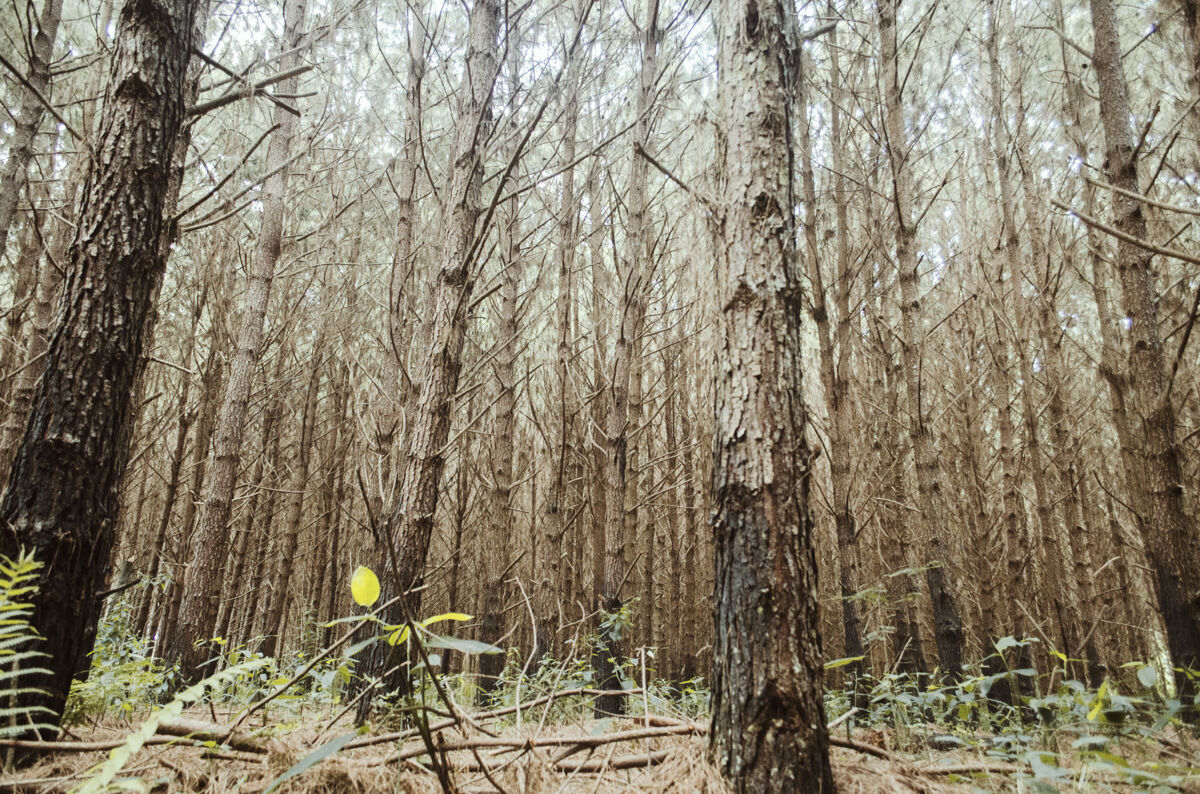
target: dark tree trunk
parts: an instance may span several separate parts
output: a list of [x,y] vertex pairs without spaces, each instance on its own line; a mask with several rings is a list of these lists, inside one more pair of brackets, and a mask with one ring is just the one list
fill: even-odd
[[48,706],[47,722],[58,723],[73,676],[86,665],[102,603],[96,595],[107,575],[116,522],[121,479],[128,456],[144,349],[156,315],[153,303],[166,266],[161,239],[171,157],[185,117],[185,79],[188,62],[208,10],[203,0],[137,0],[127,3],[119,18],[106,99],[93,149],[95,156],[87,174],[76,235],[67,252],[65,293],[27,425],[0,508],[0,552],[13,557],[21,547],[33,550],[45,565],[34,605],[33,624],[46,639],[48,679],[27,684],[44,687],[45,694],[21,694],[18,704]]

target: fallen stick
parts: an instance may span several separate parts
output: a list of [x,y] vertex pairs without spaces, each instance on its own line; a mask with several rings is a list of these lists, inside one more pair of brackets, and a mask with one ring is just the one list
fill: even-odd
[[560,761],[554,766],[558,771],[585,774],[594,774],[610,769],[626,769],[644,767],[661,763],[670,756],[671,750],[658,750],[652,752],[622,756],[610,759],[592,759],[575,761],[567,760]]
[[231,749],[258,754],[263,754],[267,752],[265,747],[244,736],[233,734],[227,734],[227,729],[216,724],[186,719],[176,719],[161,722],[157,730],[157,734],[187,738],[203,742],[214,742],[219,745],[226,745]]
[[[144,742],[145,746],[170,744],[211,748],[211,744],[227,745],[232,749],[261,755],[267,752],[264,747],[244,737],[225,737],[220,726],[186,720],[175,720],[160,724],[157,733]],[[47,752],[76,753],[109,751],[127,744],[127,738],[117,740],[101,741],[48,741],[0,739],[0,747],[9,747]]]
[[[599,696],[609,694],[631,695],[640,693],[639,689],[629,690],[600,690],[588,688],[577,688],[549,694],[517,706],[510,706],[483,713],[472,715],[473,719],[479,721],[491,719],[534,707],[561,698],[576,696]],[[416,730],[409,730],[365,737],[350,742],[342,749],[349,750],[407,739],[416,735]],[[436,732],[455,725],[455,720],[449,719],[430,724],[429,728],[430,732]],[[698,730],[702,732],[705,728],[697,726]]]
[[929,775],[939,775],[985,773],[1009,774],[1022,771],[1023,767],[1018,765],[1002,763],[979,763],[977,764],[937,765],[924,765],[912,767],[919,773]]
[[[620,756],[613,758],[595,758],[575,761],[569,760],[559,761],[553,764],[555,770],[562,773],[585,774],[596,774],[611,770],[629,769],[640,768],[660,764],[670,756],[671,750],[657,750],[652,752]],[[476,763],[469,763],[463,768],[469,772],[482,772],[482,768]],[[490,771],[495,771],[495,767],[489,767]]]
[[[483,737],[446,742],[437,746],[438,752],[450,752],[475,749],[494,748],[521,750],[531,750],[535,748],[567,746],[581,750],[626,741],[666,736],[695,734],[694,725],[632,730],[597,736],[575,737],[556,736],[541,738],[533,737],[506,739],[502,737]],[[385,764],[426,755],[428,751],[424,744],[413,744],[388,757]]]
[[832,746],[840,747],[876,757],[893,762],[899,763],[899,760],[886,751],[873,746],[834,736],[829,736],[829,744]]

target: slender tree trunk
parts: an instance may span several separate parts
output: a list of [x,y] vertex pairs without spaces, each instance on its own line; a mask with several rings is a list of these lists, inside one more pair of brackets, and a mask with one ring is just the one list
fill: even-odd
[[[846,657],[864,656],[861,621],[855,599],[858,583],[857,529],[850,497],[852,406],[848,373],[852,369],[846,335],[839,332],[846,317],[831,318],[828,296],[820,264],[817,224],[817,198],[808,112],[810,93],[803,63],[796,85],[798,115],[796,121],[802,188],[805,208],[803,226],[805,257],[812,290],[812,314],[817,331],[820,372],[828,421],[829,444],[827,454],[831,475],[830,496],[838,547],[839,581]],[[838,234],[838,254],[833,282],[842,293],[838,300],[839,307],[849,301],[844,297],[854,279],[845,247],[844,206],[842,206]],[[862,674],[862,661],[850,663],[845,671],[854,681]],[[835,326],[842,360],[838,361],[834,346]],[[856,696],[856,704],[865,707],[864,692]],[[834,110],[840,134],[840,115],[835,101]]]
[[286,527],[280,542],[279,565],[273,581],[264,622],[266,636],[260,648],[264,655],[275,656],[280,646],[283,623],[291,597],[291,588],[296,555],[304,516],[303,509],[305,492],[308,486],[312,450],[313,446],[325,342],[325,335],[323,330],[314,342],[303,406],[293,478],[289,488]]
[[[421,355],[420,381],[410,423],[408,453],[400,481],[397,500],[385,524],[382,554],[386,561],[385,587],[404,595],[408,614],[398,608],[389,615],[391,620],[417,619],[421,603],[420,591],[433,528],[468,319],[467,312],[478,271],[483,230],[479,228],[482,211],[483,144],[492,125],[491,97],[497,67],[500,8],[497,0],[476,0],[471,10],[461,104],[458,110],[453,159],[445,195],[441,246],[424,338],[428,348]],[[368,667],[375,676],[384,672],[387,654],[376,648]],[[364,698],[357,714],[361,720],[369,713],[369,698]]]
[[935,638],[942,670],[953,677],[960,673],[963,660],[964,635],[956,597],[946,572],[949,550],[943,543],[942,534],[947,531],[941,510],[938,480],[938,460],[923,398],[933,390],[922,392],[922,348],[924,341],[921,320],[919,261],[915,246],[917,229],[913,214],[913,185],[902,99],[895,4],[893,0],[882,0],[878,5],[886,99],[886,125],[888,157],[894,185],[895,235],[895,253],[901,291],[903,354],[908,409],[917,478],[920,525],[928,537],[931,559],[925,570],[933,609]]
[[[641,65],[634,123],[634,148],[626,200],[628,211],[625,246],[620,265],[621,291],[606,423],[607,444],[604,477],[606,494],[604,572],[599,607],[610,615],[618,614],[624,605],[621,588],[627,562],[626,540],[637,535],[637,482],[630,483],[631,382],[635,375],[639,379],[636,396],[640,398],[640,367],[633,360],[641,348],[637,345],[644,322],[647,273],[644,235],[645,231],[647,163],[636,151],[645,147],[650,129],[649,109],[657,73],[657,53],[661,34],[658,28],[658,0],[649,0],[649,11],[641,33]],[[601,689],[620,690],[618,674],[624,651],[615,631],[603,632],[592,657]],[[624,698],[615,695],[599,697],[596,702],[596,711],[608,714],[624,714]],[[640,404],[633,414],[633,422],[639,414]],[[636,454],[632,463],[636,472]]]
[[[1130,337],[1128,394],[1130,414],[1135,423],[1143,472],[1140,526],[1145,540],[1174,665],[1200,670],[1200,543],[1195,524],[1185,508],[1181,464],[1171,392],[1173,373],[1167,373],[1158,323],[1157,295],[1150,253],[1122,240],[1117,243],[1117,263],[1124,299],[1124,315],[1129,318]],[[1106,149],[1105,173],[1111,185],[1136,195],[1140,193],[1135,140],[1126,81],[1122,65],[1122,52],[1111,0],[1090,0],[1094,34],[1093,59],[1100,99],[1100,111]],[[1113,191],[1111,198],[1115,229],[1138,239],[1147,239],[1146,224],[1139,201]],[[1185,703],[1198,693],[1196,680],[1181,672],[1175,679]]]
[[46,111],[39,95],[50,98],[51,66],[55,42],[62,12],[62,0],[45,0],[32,41],[31,57],[27,76],[28,87],[24,86],[20,92],[21,99],[12,134],[9,138],[7,159],[0,175],[0,258],[4,254],[10,229],[16,216],[16,209],[21,191],[27,185],[28,167],[34,152],[34,139]]
[[608,279],[602,252],[605,228],[598,177],[594,176],[587,184],[590,227],[588,241],[590,256],[593,374],[589,446],[592,451],[593,480],[589,489],[592,512],[592,592],[596,600],[591,604],[594,609],[603,609],[604,576],[607,542],[607,501],[604,483],[607,466],[607,437],[603,431],[611,389],[607,376],[607,344],[609,337],[608,319],[610,313],[606,304]]
[[[501,231],[501,276],[499,326],[500,347],[493,367],[500,391],[496,405],[496,420],[490,452],[492,486],[489,490],[488,533],[485,543],[492,549],[509,549],[515,534],[512,487],[514,474],[514,443],[516,408],[515,369],[514,365],[518,332],[517,313],[519,273],[523,264],[520,246],[521,236],[518,201],[515,197],[508,202],[504,227]],[[548,603],[547,592],[556,578],[558,555],[553,538],[545,537],[537,553],[535,598],[539,611],[536,629],[538,647],[534,649],[535,661],[549,650],[548,637],[556,611],[548,614],[542,610],[555,604]],[[488,595],[485,601],[483,642],[498,643],[502,632],[503,582],[500,577],[508,564],[507,554],[488,554],[485,559],[485,585]],[[504,664],[504,657],[498,653],[479,658],[480,686],[483,691],[490,692],[496,685]],[[508,73],[515,86],[515,58]],[[510,53],[519,49],[515,42],[509,42]]]
[[[167,541],[171,518],[178,493],[186,450],[189,431],[196,418],[196,410],[188,405],[192,378],[184,376],[179,399],[179,416],[176,435],[171,454],[166,488],[164,492],[162,511],[153,534],[154,545],[147,572],[150,581],[157,579],[162,569],[163,556]],[[191,367],[200,318],[207,301],[207,284],[192,309],[192,322],[185,353],[182,360],[185,367]],[[151,597],[148,589],[139,605],[133,625],[138,630],[143,630],[148,622]]]
[[[261,352],[265,316],[281,244],[288,174],[284,165],[288,161],[296,125],[295,116],[278,106],[273,119],[277,128],[268,146],[266,171],[272,175],[264,181],[262,199],[263,210],[249,286],[215,438],[200,527],[190,540],[176,642],[166,649],[167,661],[178,662],[182,681],[193,681],[200,677],[200,666],[208,658],[211,650],[203,641],[212,637],[217,623],[222,585],[219,575],[227,549],[232,502],[240,463],[250,393]],[[307,0],[285,0],[282,49],[287,53],[280,61],[281,72],[294,68],[300,60],[299,46],[305,22]],[[284,94],[296,94],[297,76],[282,80],[278,90]]]
[[547,516],[542,546],[556,551],[545,555],[548,564],[540,570],[538,609],[538,635],[544,649],[555,650],[554,634],[557,628],[559,599],[571,599],[570,590],[554,591],[560,577],[556,575],[563,538],[568,529],[570,502],[568,492],[568,480],[571,470],[571,446],[579,403],[570,378],[570,364],[572,356],[571,320],[573,293],[572,269],[574,265],[579,210],[576,197],[574,161],[576,157],[579,109],[578,96],[578,64],[568,63],[561,121],[563,141],[560,157],[563,169],[555,255],[557,260],[558,288],[556,307],[556,324],[555,374],[558,402],[552,453],[553,478],[546,508]]
[[384,357],[384,389],[375,406],[373,436],[376,470],[366,474],[371,502],[369,512],[373,516],[381,516],[384,509],[383,485],[391,480],[395,452],[406,444],[402,434],[407,406],[412,393],[411,373],[406,368],[412,340],[412,318],[418,314],[415,295],[422,283],[417,274],[417,253],[414,249],[414,227],[418,220],[416,188],[423,143],[422,118],[423,84],[426,68],[425,53],[426,31],[424,2],[408,5],[411,16],[408,33],[408,68],[405,92],[405,114],[402,151],[397,161],[395,188],[397,194],[395,246],[390,274],[387,348]]

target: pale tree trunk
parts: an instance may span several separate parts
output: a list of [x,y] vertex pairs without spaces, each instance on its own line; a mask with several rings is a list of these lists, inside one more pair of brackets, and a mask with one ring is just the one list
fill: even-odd
[[[1144,535],[1173,664],[1200,670],[1200,538],[1185,505],[1175,415],[1158,323],[1157,295],[1150,253],[1121,239],[1117,245],[1116,259],[1123,293],[1124,314],[1130,322],[1127,394],[1143,472],[1140,525]],[[1122,66],[1122,52],[1111,0],[1091,0],[1094,39],[1092,60],[1098,86],[1106,152],[1105,173],[1111,186],[1136,194],[1140,192],[1128,90]],[[1146,222],[1139,202],[1113,190],[1111,198],[1115,229],[1136,239],[1147,239]],[[1198,692],[1195,681],[1182,672],[1175,679],[1185,703]]]
[[[920,590],[915,574],[903,571],[913,568],[906,519],[900,512],[907,504],[900,439],[900,390],[902,366],[882,333],[883,317],[880,310],[876,330],[884,360],[875,383],[878,393],[887,395],[887,410],[874,434],[877,469],[882,473],[883,481],[880,487],[885,500],[879,507],[881,556],[888,573],[886,580],[892,608],[894,668],[910,675],[928,672],[920,624],[916,618],[911,596]],[[884,301],[880,294],[879,303]]]
[[295,468],[289,489],[285,528],[279,544],[280,550],[278,565],[271,586],[264,619],[265,638],[259,649],[265,656],[275,656],[281,644],[281,635],[287,607],[291,600],[291,585],[303,518],[304,497],[308,486],[312,450],[313,446],[326,333],[323,328],[314,342],[301,416],[300,431],[295,454]]
[[576,197],[574,160],[576,156],[579,109],[578,87],[579,68],[577,55],[568,63],[561,118],[562,144],[560,160],[564,169],[561,179],[561,202],[558,210],[556,252],[558,279],[558,293],[556,297],[556,320],[555,377],[558,397],[552,451],[553,478],[547,502],[543,536],[540,544],[545,551],[546,564],[539,566],[538,624],[537,628],[540,650],[554,652],[556,645],[554,635],[558,626],[559,595],[566,600],[571,598],[571,590],[555,590],[561,578],[558,574],[562,540],[569,527],[571,502],[568,487],[571,465],[571,446],[579,404],[571,379],[572,337],[571,333],[573,269],[577,234],[579,210]]
[[[499,4],[494,0],[477,0],[471,8],[465,67],[449,183],[445,188],[441,246],[423,339],[427,347],[422,353],[416,401],[412,406],[405,465],[399,482],[398,499],[385,524],[382,542],[386,568],[385,588],[405,596],[404,608],[392,610],[391,620],[419,619],[421,587],[434,521],[468,319],[468,308],[478,271],[483,229],[478,228],[482,212],[483,145],[492,124],[491,97],[498,61]],[[368,666],[375,676],[385,671],[386,654],[377,647]],[[369,713],[370,699],[364,697],[357,716],[362,719]]]
[[[1102,344],[1099,368],[1109,399],[1109,416],[1117,436],[1127,503],[1139,514],[1143,489],[1141,485],[1142,471],[1126,405],[1127,374],[1121,358],[1126,346],[1119,334],[1118,321],[1113,315],[1113,302],[1109,296],[1110,264],[1103,250],[1102,240],[1094,229],[1087,227],[1084,232],[1091,274],[1092,293],[1097,310]],[[1126,549],[1118,563],[1124,578],[1122,591],[1130,594],[1138,612],[1132,622],[1142,628],[1134,633],[1139,646],[1137,654],[1143,658],[1155,658],[1166,645],[1165,629],[1159,612],[1142,547],[1126,541],[1118,516],[1110,514],[1109,530],[1118,548]],[[1060,47],[1065,79],[1065,115],[1070,123],[1065,126],[1076,156],[1083,164],[1089,161],[1089,153],[1083,121],[1085,94],[1078,76],[1073,70],[1070,52],[1064,42]],[[1085,213],[1096,218],[1096,190],[1090,181],[1082,184]],[[1064,16],[1061,0],[1055,4],[1055,19],[1061,28]]]
[[[665,403],[663,413],[663,422],[665,427],[664,472],[662,492],[666,503],[666,518],[665,525],[668,537],[669,572],[666,590],[666,607],[663,611],[665,630],[662,641],[667,651],[660,663],[660,670],[667,680],[680,681],[679,673],[683,648],[681,641],[684,622],[688,619],[682,597],[683,563],[682,549],[684,541],[682,523],[680,519],[683,496],[680,484],[681,473],[686,469],[679,464],[686,453],[681,449],[677,432],[677,410],[679,382],[677,372],[678,352],[667,352],[664,357]],[[690,439],[685,439],[685,444],[690,443]]]
[[380,516],[383,511],[383,484],[390,481],[396,451],[403,448],[405,411],[412,389],[410,374],[406,368],[412,337],[411,318],[418,314],[415,295],[421,283],[417,275],[414,229],[417,219],[416,186],[423,145],[422,117],[423,83],[426,69],[425,52],[426,32],[424,3],[415,3],[409,6],[411,20],[408,35],[408,70],[405,91],[405,114],[402,151],[397,161],[395,189],[397,195],[395,243],[389,285],[388,336],[386,342],[383,391],[376,402],[372,442],[374,447],[376,471],[366,474],[371,502],[369,515]]
[[[517,315],[518,279],[523,263],[518,199],[514,196],[507,204],[501,232],[501,273],[499,327],[499,348],[493,368],[499,389],[491,448],[491,487],[488,492],[488,533],[484,542],[492,550],[510,549],[513,544],[515,524],[512,506],[512,488],[514,476],[514,442],[516,410],[515,359],[518,329]],[[505,554],[486,554],[484,570],[485,602],[481,638],[487,643],[498,643],[502,632],[503,584],[501,577],[509,562]],[[557,553],[550,553],[554,545],[552,537],[543,537],[535,559],[536,583],[534,590],[539,610],[548,606],[546,590],[552,589],[558,562]],[[481,692],[490,692],[496,685],[504,663],[503,654],[483,655],[479,660]],[[519,90],[517,62],[520,46],[510,25],[508,78],[511,86],[510,103],[515,106]],[[542,611],[536,626],[537,646],[533,652],[538,660],[549,649],[548,640],[552,618]]]
[[[266,169],[270,174],[262,186],[262,216],[233,358],[214,439],[211,464],[203,499],[204,506],[198,531],[190,539],[179,619],[174,641],[166,650],[166,660],[179,663],[182,681],[193,681],[200,677],[200,667],[209,657],[212,649],[202,642],[212,637],[216,626],[221,590],[220,571],[227,549],[232,502],[240,461],[250,394],[261,351],[266,311],[281,245],[288,174],[283,166],[289,158],[297,121],[291,113],[277,106],[274,115],[275,131],[268,146]],[[283,72],[299,65],[299,46],[305,22],[306,0],[286,0],[284,10],[284,36],[280,46],[287,54],[279,61]],[[279,93],[296,94],[298,76],[280,81]]]
[[[182,381],[176,437],[173,443],[166,488],[164,492],[162,511],[153,534],[154,544],[146,574],[151,581],[157,579],[163,566],[163,559],[172,515],[179,489],[187,445],[188,434],[196,418],[196,409],[189,406],[191,376],[185,376]],[[194,354],[200,318],[207,303],[208,288],[207,283],[193,305],[190,331],[182,362],[185,367],[191,367]],[[153,589],[146,589],[132,624],[139,629],[147,624]]]
[[34,551],[44,564],[31,622],[46,640],[42,646],[51,675],[35,682],[13,705],[42,705],[51,711],[39,719],[57,725],[75,672],[86,667],[102,602],[95,595],[106,577],[118,510],[121,479],[128,456],[146,339],[153,322],[153,302],[166,265],[160,249],[170,156],[184,121],[186,72],[192,49],[199,47],[208,6],[201,0],[148,0],[126,5],[120,17],[109,77],[109,89],[94,144],[75,235],[64,260],[67,280],[56,329],[51,336],[43,372],[32,401],[30,416],[0,508],[0,553],[14,558],[22,547]]
[[922,391],[922,351],[924,336],[920,298],[919,260],[915,246],[917,230],[913,212],[913,184],[902,101],[895,0],[880,0],[879,17],[886,100],[886,130],[888,157],[894,186],[893,201],[895,213],[895,255],[901,291],[903,354],[907,399],[918,489],[919,525],[928,539],[930,560],[925,572],[934,614],[934,634],[942,670],[952,676],[960,675],[963,658],[964,635],[957,600],[947,574],[949,549],[943,544],[942,534],[948,530],[941,509],[938,479],[938,461]]
[[4,254],[10,229],[16,216],[16,209],[21,191],[27,185],[28,167],[34,152],[34,138],[45,115],[45,108],[39,96],[50,98],[51,64],[55,42],[62,12],[62,0],[45,0],[37,22],[37,29],[32,38],[31,58],[26,79],[30,87],[22,86],[20,107],[15,120],[13,134],[9,137],[7,158],[0,176],[0,258]]
[[159,655],[170,645],[178,629],[176,618],[182,598],[184,576],[179,562],[187,547],[187,540],[194,531],[198,510],[199,497],[203,489],[208,467],[208,456],[219,405],[218,396],[223,389],[225,373],[223,362],[214,340],[206,361],[201,379],[202,388],[191,463],[191,480],[184,500],[178,535],[168,556],[173,565],[173,581],[163,596],[159,611],[156,650]]
[[717,261],[718,304],[721,308],[716,390],[713,530],[716,548],[715,629],[710,751],[733,792],[833,792],[821,689],[823,675],[814,548],[809,507],[810,452],[805,438],[806,416],[800,375],[802,290],[794,240],[792,170],[794,151],[788,120],[796,109],[788,90],[787,65],[793,55],[783,33],[795,27],[790,4],[735,1],[722,3],[719,18],[719,105],[724,126],[724,212]]
[[[637,154],[637,147],[645,148],[650,128],[649,110],[656,78],[659,41],[658,0],[649,0],[648,14],[641,31],[641,63],[633,133],[634,147],[626,196],[627,211],[626,238],[619,268],[621,287],[606,426],[607,444],[604,474],[605,492],[604,575],[599,607],[610,615],[618,613],[625,604],[620,591],[627,563],[626,540],[637,537],[638,514],[636,502],[638,491],[636,451],[630,451],[630,435],[640,413],[640,362],[634,362],[641,349],[638,343],[645,318],[648,265],[645,250],[646,187],[649,164]],[[600,689],[620,690],[618,670],[624,651],[611,632],[603,633],[592,657]],[[619,696],[603,696],[596,700],[596,711],[611,714],[624,713],[624,699]]]
[[[698,515],[699,508],[696,504],[696,486],[697,476],[693,461],[693,451],[689,446],[683,454],[682,479],[682,506],[685,533],[683,539],[683,575],[682,590],[684,598],[680,639],[683,656],[679,677],[683,682],[695,678],[698,670],[698,639],[697,626],[704,612],[699,607],[702,598],[698,584],[697,568],[700,563],[698,551],[701,543]],[[689,442],[693,438],[689,410],[685,403],[680,413],[680,435]],[[682,378],[685,383],[690,382],[685,362]]]
[[[1013,144],[1004,107],[995,2],[989,0],[987,49],[989,65],[991,131],[988,136],[995,160],[1002,222],[1001,243],[1002,262],[996,268],[992,298],[997,313],[991,385],[1000,415],[1000,452],[1002,475],[1002,501],[1006,534],[1006,559],[1009,570],[1009,591],[1014,595],[1010,609],[1010,631],[1015,638],[1023,640],[1026,620],[1020,599],[1033,603],[1024,593],[1030,545],[1023,521],[1025,515],[1016,486],[1014,447],[1015,432],[1011,415],[1010,336],[1005,327],[1012,321],[1004,315],[1003,306],[1016,305],[1016,338],[1022,405],[1022,422],[1026,431],[1026,450],[1031,460],[1031,478],[1034,482],[1040,542],[1031,547],[1046,551],[1053,570],[1066,568],[1059,529],[1054,519],[1045,481],[1035,412],[1032,374],[1025,348],[1027,328],[1020,241],[1009,162]],[[1069,615],[1079,598],[1064,586],[1070,577],[1058,576],[1051,583],[1051,597],[1055,605],[1055,618],[1062,632],[1063,652],[1069,655],[1075,651],[1074,627],[1080,622]]]
[[[236,541],[231,541],[234,548],[232,573],[224,581],[234,583],[238,599],[222,598],[214,636],[229,639],[235,610],[245,605],[244,600],[248,598],[250,591],[243,580],[248,562],[253,569],[253,547],[252,540],[259,531],[257,508],[263,492],[267,474],[266,467],[272,445],[278,443],[276,432],[284,411],[284,399],[277,393],[271,397],[263,413],[260,441],[254,469],[248,483],[250,492],[245,504],[241,531],[236,534]],[[281,383],[285,356],[281,354],[276,357],[275,367],[270,382]]]
[[[1189,62],[1188,84],[1192,91],[1193,99],[1200,98],[1200,0],[1178,0],[1183,15],[1185,40],[1184,50]],[[1189,115],[1193,138],[1193,147],[1200,148],[1200,107],[1193,105],[1190,110]]]
[[[0,478],[7,478],[17,446],[23,433],[34,388],[41,369],[39,360],[26,353],[40,354],[45,351],[44,336],[35,338],[44,333],[48,311],[39,312],[37,292],[39,278],[45,276],[47,270],[53,270],[53,264],[46,259],[39,273],[38,264],[42,251],[39,236],[33,227],[38,221],[34,211],[17,257],[14,291],[14,304],[6,319],[7,337],[4,341],[3,360],[0,364],[0,372],[7,376],[0,399],[8,406],[0,433]],[[26,307],[32,303],[35,311],[27,311]]]
[[608,321],[610,313],[606,301],[608,280],[602,253],[605,235],[605,222],[602,212],[601,193],[598,176],[594,175],[587,182],[587,193],[590,225],[588,238],[591,297],[592,343],[592,381],[591,420],[588,424],[588,446],[592,451],[592,482],[589,488],[592,518],[592,591],[595,600],[591,607],[598,609],[603,608],[604,574],[606,554],[607,506],[604,478],[607,464],[607,442],[603,430],[608,411],[607,402],[610,390],[607,378],[607,341],[610,335]]
[[[821,380],[827,416],[829,445],[826,451],[830,470],[830,498],[837,540],[839,586],[844,636],[844,654],[847,658],[864,656],[861,620],[854,597],[858,586],[858,531],[851,503],[850,489],[852,416],[853,406],[848,375],[853,366],[848,348],[848,336],[843,330],[849,322],[846,312],[849,291],[854,279],[846,249],[845,207],[844,192],[839,203],[836,269],[832,281],[837,291],[838,317],[832,317],[829,297],[833,290],[827,290],[821,268],[817,224],[818,210],[810,128],[807,110],[810,104],[810,92],[804,70],[810,65],[802,61],[796,86],[798,112],[796,122],[804,207],[803,232],[806,264],[811,288],[811,313],[816,326]],[[850,663],[844,672],[855,681],[862,674],[862,660]],[[836,100],[832,105],[835,142],[840,138],[840,111]],[[864,696],[855,685],[856,705],[865,706]],[[840,163],[835,162],[833,169],[841,180]],[[835,40],[829,47],[836,52]],[[834,152],[841,147],[834,142]],[[835,334],[838,349],[835,353]]]

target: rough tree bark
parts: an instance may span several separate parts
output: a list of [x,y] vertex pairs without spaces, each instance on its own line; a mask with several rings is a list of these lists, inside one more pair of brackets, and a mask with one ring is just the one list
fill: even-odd
[[74,672],[85,668],[102,602],[96,596],[107,574],[118,509],[121,478],[127,461],[137,399],[134,394],[144,362],[143,353],[154,319],[154,302],[165,268],[161,239],[171,155],[185,117],[185,78],[192,49],[199,47],[208,8],[204,0],[140,0],[126,4],[119,18],[106,95],[73,240],[67,251],[65,292],[27,424],[0,507],[0,552],[13,557],[21,547],[33,550],[45,564],[34,606],[33,624],[46,639],[48,680],[35,682],[46,691],[19,695],[18,705],[44,705],[52,711],[46,722],[59,721]]
[[[1180,452],[1176,436],[1176,418],[1171,396],[1171,380],[1164,361],[1163,343],[1158,324],[1158,298],[1151,253],[1123,240],[1118,241],[1116,259],[1123,295],[1124,313],[1129,319],[1130,347],[1128,357],[1127,403],[1139,449],[1142,474],[1139,525],[1144,536],[1173,664],[1200,670],[1200,544],[1195,523],[1185,507]],[[1095,69],[1106,152],[1105,171],[1109,184],[1135,195],[1140,194],[1135,136],[1114,9],[1111,0],[1090,0],[1094,37],[1092,64]],[[1116,229],[1137,239],[1147,239],[1146,223],[1140,202],[1114,190],[1110,198]],[[1175,677],[1182,696],[1188,699],[1197,693],[1196,681],[1182,672]]]
[[822,661],[812,527],[809,511],[810,452],[805,437],[806,418],[800,374],[802,291],[794,241],[792,174],[794,152],[789,123],[793,102],[789,93],[791,53],[783,31],[795,29],[790,3],[731,0],[722,4],[719,19],[719,101],[724,127],[724,217],[717,261],[718,302],[721,308],[716,396],[713,529],[716,548],[715,625],[711,751],[734,792],[833,792],[821,691]]

